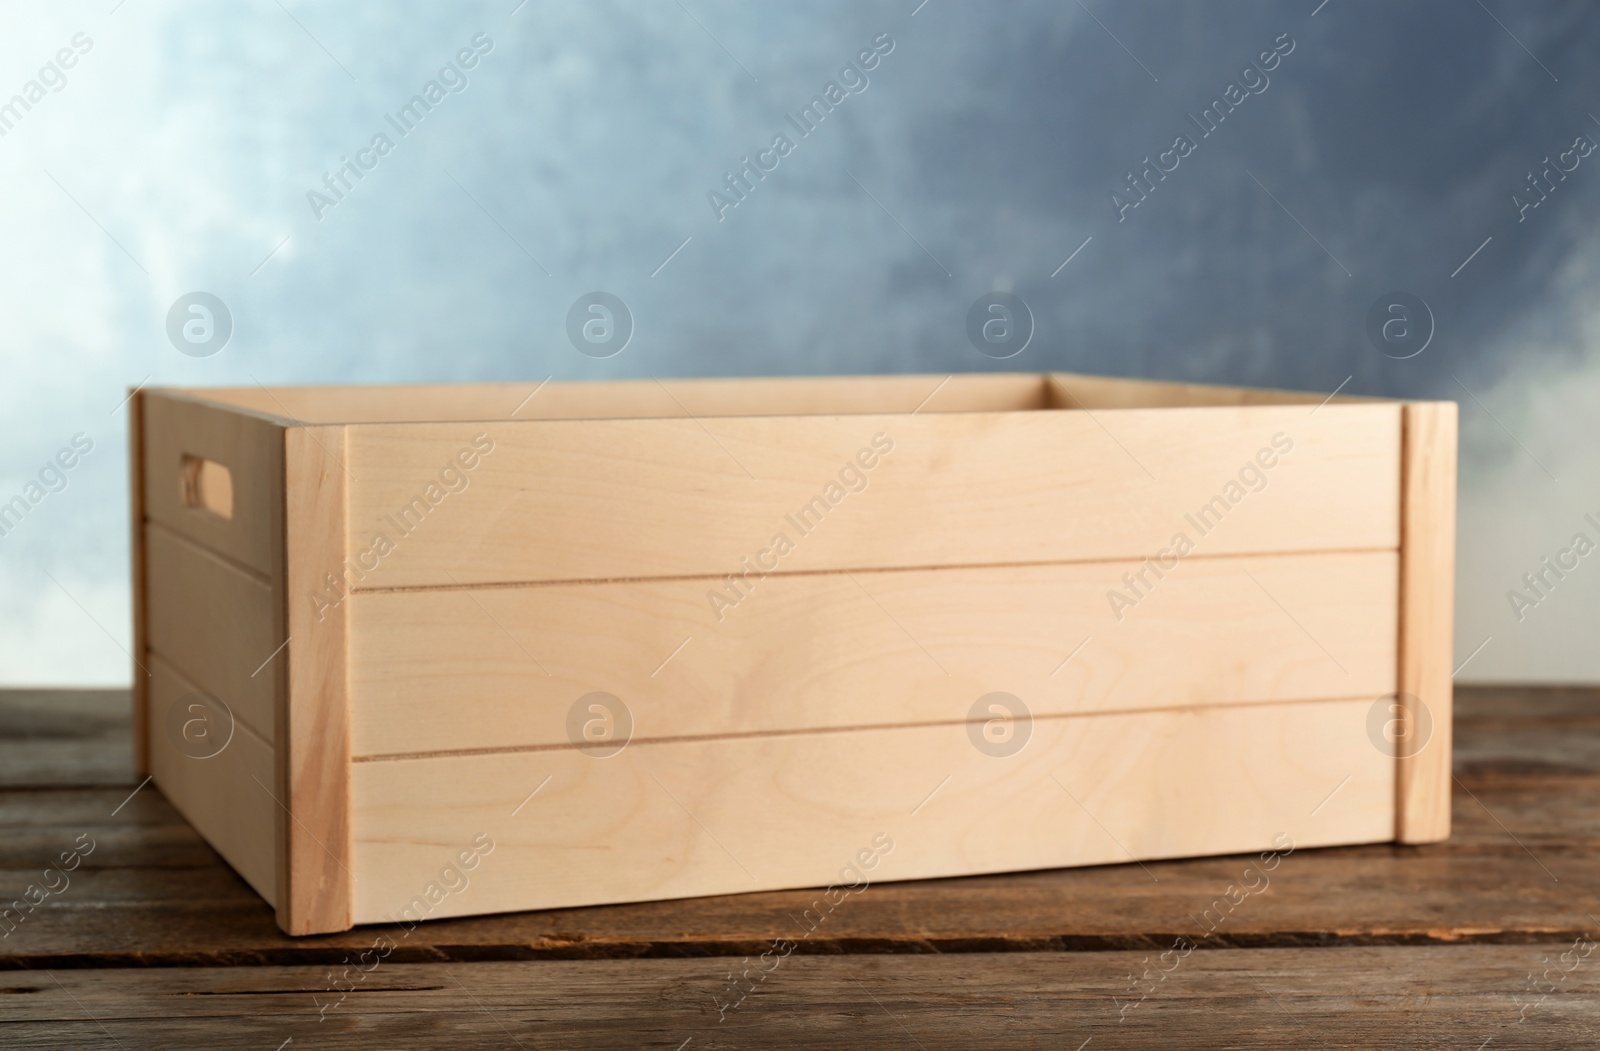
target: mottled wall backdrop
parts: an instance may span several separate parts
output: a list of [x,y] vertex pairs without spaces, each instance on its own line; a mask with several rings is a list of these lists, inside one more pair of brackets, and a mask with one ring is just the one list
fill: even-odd
[[[0,536],[0,682],[125,682],[128,634],[124,391],[131,384],[221,384],[1052,369],[1461,400],[1463,435],[1458,655],[1465,678],[1599,679],[1600,554],[1534,593],[1521,580],[1600,521],[1597,221],[1600,207],[1600,10],[1585,2],[1050,2],[736,3],[720,0],[418,4],[385,0],[227,4],[103,0],[90,4],[0,4],[0,502],[22,494],[29,509]],[[965,320],[976,298],[1001,290],[1029,306],[1035,333],[1022,354],[996,362],[973,348]],[[635,320],[626,351],[603,360],[577,352],[567,334],[568,307],[595,289],[621,297]],[[172,306],[195,290],[221,300],[206,318]]]

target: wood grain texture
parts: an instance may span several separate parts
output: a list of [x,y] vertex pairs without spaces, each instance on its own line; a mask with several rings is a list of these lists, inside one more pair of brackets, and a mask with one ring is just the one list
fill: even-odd
[[145,533],[148,646],[204,690],[227,703],[235,715],[270,744],[274,741],[280,663],[268,660],[283,639],[276,636],[276,597],[268,582],[161,525],[152,522]]
[[1600,988],[1590,954],[1550,996],[1529,992],[1526,975],[1550,968],[1569,945],[1408,947],[1194,951],[1179,960],[1150,952],[989,954],[761,959],[567,961],[411,965],[380,961],[366,975],[353,955],[348,979],[333,969],[347,995],[329,990],[328,968],[153,969],[12,974],[1,979],[0,1024],[27,1046],[65,1049],[116,1043],[128,1049],[185,1046],[364,1048],[410,1046],[438,1048],[646,1048],[963,1049],[984,1046],[1015,1048],[1361,1048],[1415,1046],[1450,1048],[1572,1048],[1589,1046],[1600,1019]]
[[840,871],[876,848],[879,878],[896,880],[1273,849],[1275,835],[1305,846],[1385,840],[1393,830],[1393,762],[1366,737],[1367,700],[1031,720],[1011,727],[1022,750],[1001,758],[978,750],[979,724],[641,744],[602,759],[567,748],[538,752],[356,763],[352,782],[357,883],[354,916],[358,924],[394,918],[482,835],[494,848],[472,877],[470,892],[430,900],[418,915],[441,916],[843,883]]
[[[270,791],[274,774],[273,748],[242,721],[219,717],[215,706],[201,699],[202,708],[189,707],[204,690],[153,653],[149,740],[151,775],[161,790],[243,878],[269,903],[277,896],[276,806]],[[220,750],[213,753],[209,747],[184,748],[184,724],[193,718],[201,721],[203,734],[213,735]]]
[[[256,415],[206,403],[185,393],[166,390],[145,390],[139,396],[143,401],[143,503],[146,516],[263,576],[273,574],[282,531],[282,427]],[[233,486],[233,518],[227,519],[203,509],[186,505],[183,496],[183,459],[186,455],[215,461],[229,468]]]
[[[1313,414],[1303,406],[906,415],[379,425],[351,428],[350,551],[371,550],[381,534],[394,549],[370,560],[362,588],[683,576],[724,577],[753,559],[783,572],[1146,558],[1187,532],[1196,549],[1211,555],[1344,549],[1394,549],[1399,541],[1399,405],[1329,405]],[[468,472],[453,466],[479,433],[497,443]],[[854,463],[878,434],[894,448],[863,472]],[[1255,464],[1279,434],[1295,445],[1265,472]],[[394,519],[406,507],[416,508],[408,524]],[[1190,523],[1209,504],[1215,517]],[[778,534],[793,548],[778,557]]]
[[964,721],[975,699],[995,689],[1016,694],[1038,715],[1342,697],[1376,698],[1395,690],[1397,557],[1393,551],[1244,558],[1190,558],[1159,578],[1146,570],[1147,597],[1115,612],[1107,591],[1129,593],[1122,574],[1139,572],[1138,564],[1101,563],[773,576],[759,581],[737,606],[714,612],[704,579],[356,594],[350,599],[352,746],[354,756],[568,744],[568,710],[583,694],[602,690],[623,699],[632,713],[635,739]]
[[125,703],[129,692],[121,689],[11,689],[0,690],[0,788],[69,786],[79,788],[102,785],[130,787],[149,770],[136,766],[132,743],[140,736],[132,721],[135,706]]
[[130,392],[126,405],[128,422],[129,490],[130,517],[131,687],[133,754],[134,768],[142,774],[149,771],[147,732],[149,704],[149,681],[151,674],[145,662],[147,645],[145,556],[144,449],[144,392],[136,388]]
[[[1453,626],[1455,561],[1457,405],[1447,402],[1405,404],[1403,412],[1402,522],[1399,687],[1404,722],[1398,745],[1396,837],[1400,842],[1416,843],[1440,841],[1450,834]],[[1426,715],[1412,710],[1413,698],[1420,703]]]
[[290,934],[305,934],[349,928],[353,876],[351,856],[349,710],[348,704],[346,604],[318,604],[328,574],[339,574],[345,558],[347,459],[344,427],[291,427],[284,432],[285,526],[283,593],[287,613],[286,688],[279,704],[277,794],[281,801],[279,862],[283,892],[278,899],[278,923]]
[[[1578,892],[1600,862],[1600,693],[1593,688],[1503,687],[1461,687],[1457,701],[1457,777],[1452,837],[1443,844],[1300,849],[1272,874],[1272,886],[1232,912],[1206,944],[1218,947],[1426,946],[1448,956],[1470,943],[1556,946],[1593,927],[1593,902]],[[52,897],[9,938],[0,938],[0,968],[56,968],[335,965],[394,927],[304,938],[284,936],[269,909],[151,785],[141,788],[129,765],[128,707],[122,691],[0,691],[0,779],[28,787],[0,791],[0,887],[16,896],[63,847],[87,830],[100,845],[73,874],[69,891]],[[835,911],[796,951],[800,954],[1164,951],[1243,871],[1252,856],[1145,862],[1159,883],[1134,864],[899,883],[877,883]],[[431,921],[414,927],[388,962],[452,962],[467,982],[473,961],[662,958],[690,968],[697,957],[759,955],[813,902],[816,891],[799,890]],[[1313,956],[1307,973],[1322,973]]]

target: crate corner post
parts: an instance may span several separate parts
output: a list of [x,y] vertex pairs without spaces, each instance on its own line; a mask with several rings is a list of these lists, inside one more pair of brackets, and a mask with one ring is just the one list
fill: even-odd
[[[1428,734],[1414,753],[1397,756],[1396,799],[1396,841],[1417,844],[1443,841],[1450,835],[1452,786],[1453,624],[1457,457],[1457,405],[1453,402],[1407,402],[1402,406],[1401,597],[1398,684],[1405,722],[1404,742],[1412,742],[1421,733]],[[1421,712],[1412,710],[1411,697],[1421,700]]]
[[288,666],[277,708],[279,751],[277,758],[278,818],[278,925],[290,935],[340,932],[352,927],[353,861],[350,798],[350,732],[347,642],[346,518],[349,475],[345,426],[295,424],[283,429],[283,521],[280,566]]
[[131,660],[131,720],[134,775],[142,778],[152,774],[152,766],[149,751],[148,725],[150,709],[150,674],[147,665],[146,579],[144,429],[144,396],[141,388],[131,390],[127,403],[128,430],[130,530]]

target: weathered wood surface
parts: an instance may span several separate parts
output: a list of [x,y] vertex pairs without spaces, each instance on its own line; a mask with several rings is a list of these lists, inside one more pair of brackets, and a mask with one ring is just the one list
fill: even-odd
[[[1560,958],[1582,935],[1600,941],[1600,690],[1459,688],[1456,706],[1456,777],[1452,838],[1444,844],[1296,850],[1202,939],[1201,918],[1239,881],[1250,858],[1222,858],[872,886],[845,899],[804,939],[796,922],[817,895],[787,892],[474,918],[292,940],[277,931],[271,912],[148,784],[136,793],[123,692],[0,693],[0,897],[15,898],[85,832],[96,844],[62,887],[0,942],[0,1027],[7,1047],[125,1046],[300,1046],[621,1047],[820,1046],[957,1047],[998,1039],[1015,1047],[1143,1047],[1427,1046],[1586,1047],[1600,1022],[1600,954],[1563,971]],[[736,998],[726,981],[783,937],[796,940],[794,954],[719,1024],[713,997]],[[330,980],[382,934],[396,943],[382,963],[319,1023]],[[1180,936],[1201,944],[1121,1022],[1115,998],[1133,1000],[1127,975],[1155,967]],[[1541,1003],[1527,976],[1548,970],[1555,989]]]
[[62,1049],[195,1047],[369,1049],[399,1047],[512,1049],[659,1048],[665,1051],[772,1047],[938,1049],[975,1048],[1322,1048],[1574,1048],[1591,1046],[1600,1018],[1600,954],[1583,959],[1542,999],[1527,987],[1527,974],[1559,963],[1560,945],[1194,951],[1140,1000],[1127,981],[1157,959],[1142,953],[975,953],[945,956],[789,957],[740,1002],[727,978],[730,960],[628,960],[379,965],[342,1000],[327,991],[326,968],[294,967],[15,972],[0,975],[0,1025],[9,1046]]

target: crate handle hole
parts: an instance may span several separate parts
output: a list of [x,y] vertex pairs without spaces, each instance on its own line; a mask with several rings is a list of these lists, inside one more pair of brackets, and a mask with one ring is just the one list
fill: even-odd
[[182,503],[187,507],[207,512],[227,520],[233,519],[233,484],[229,468],[219,462],[185,454],[182,458],[180,475]]

